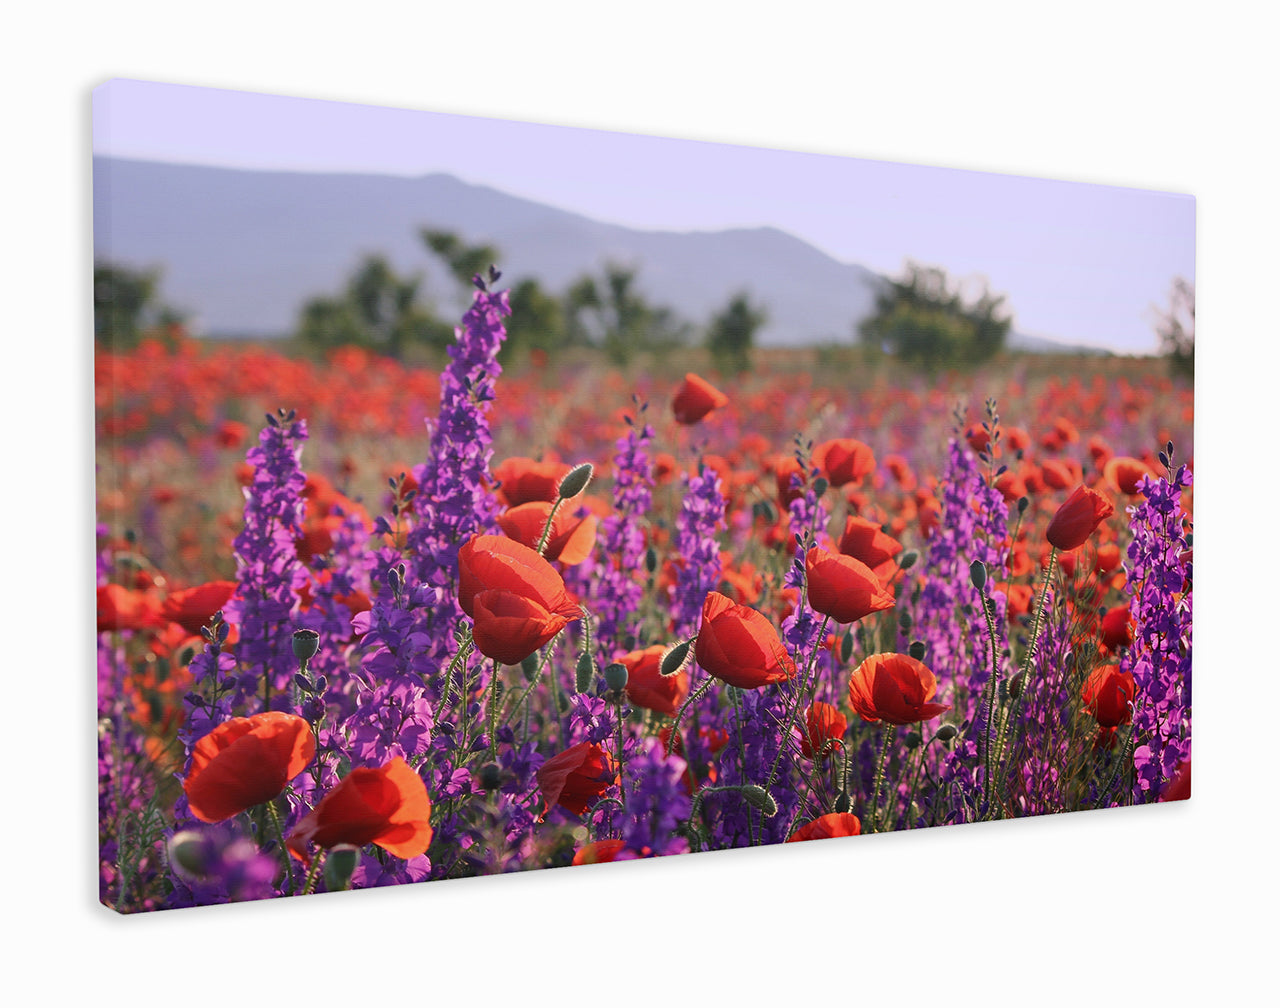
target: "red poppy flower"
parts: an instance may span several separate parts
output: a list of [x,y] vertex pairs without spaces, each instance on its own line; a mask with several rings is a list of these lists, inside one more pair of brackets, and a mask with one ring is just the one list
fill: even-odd
[[580,865],[613,862],[617,856],[625,847],[625,843],[622,839],[608,838],[587,844],[575,853],[572,864],[576,866]]
[[1116,456],[1109,459],[1103,468],[1104,479],[1109,486],[1125,494],[1134,495],[1139,492],[1138,483],[1145,477],[1154,477],[1154,473],[1147,464],[1136,458],[1121,456]]
[[883,580],[885,576],[894,565],[894,559],[904,548],[898,540],[882,531],[881,526],[873,521],[856,516],[849,516],[838,545],[839,552],[858,560],[871,569]]
[[1095,718],[1103,728],[1112,728],[1130,723],[1132,715],[1130,705],[1134,698],[1136,688],[1132,674],[1126,671],[1122,672],[1117,664],[1110,664],[1096,669],[1086,681],[1082,689],[1082,698],[1085,710]]
[[1186,800],[1191,797],[1191,762],[1189,758],[1179,764],[1173,777],[1165,785],[1159,796],[1160,802]]
[[631,652],[616,660],[629,669],[625,691],[632,704],[673,717],[689,693],[690,679],[687,668],[667,677],[660,675],[660,661],[667,648],[662,645],[656,645]]
[[865,564],[851,556],[837,553],[815,546],[808,551],[805,560],[808,600],[814,610],[841,623],[853,623],[872,613],[892,608],[895,603],[894,594],[885,588],[873,571]]
[[813,451],[813,462],[822,472],[832,486],[839,487],[852,483],[856,484],[876,470],[876,463],[872,449],[861,441],[849,438],[826,441],[818,445]]
[[806,474],[801,465],[794,455],[779,457],[773,465],[775,481],[778,493],[778,501],[783,511],[788,510],[792,502],[802,496]]
[[852,674],[849,686],[849,696],[852,707],[866,722],[882,721],[899,725],[927,721],[950,709],[950,705],[929,702],[936,692],[936,678],[930,669],[910,656],[896,653],[883,653],[873,655],[864,660]]
[[216,612],[222,609],[236,589],[236,583],[231,581],[213,581],[169,594],[161,607],[161,614],[164,618],[181,626],[190,634],[198,634]]
[[559,485],[562,479],[573,467],[569,464],[557,462],[540,462],[524,457],[513,457],[505,460],[493,470],[493,477],[499,483],[498,494],[510,508],[532,501],[554,502],[557,498]]
[[1133,643],[1133,628],[1129,603],[1108,610],[1101,621],[1101,640],[1104,647],[1113,653]]
[[1066,462],[1055,459],[1050,459],[1043,462],[1040,467],[1040,474],[1044,485],[1054,490],[1064,490],[1076,483],[1080,480],[1080,473],[1073,473],[1072,469]]
[[287,846],[291,854],[309,865],[308,842],[326,850],[344,843],[360,847],[373,843],[397,857],[407,859],[425,854],[434,835],[430,823],[431,803],[422,779],[402,758],[397,757],[381,767],[354,768],[324,796],[314,810],[298,822],[287,838]]
[[809,706],[805,716],[805,730],[802,735],[801,744],[802,753],[806,758],[813,759],[816,754],[824,758],[829,756],[842,747],[844,734],[847,728],[847,718],[833,706],[825,702],[815,701]]
[[275,710],[244,718],[234,718],[221,724],[198,741],[192,750],[190,770],[183,784],[192,814],[204,822],[219,822],[278,796],[289,781],[303,771],[315,754],[315,738],[306,719]]
[[473,601],[479,592],[494,589],[501,589],[534,601],[545,611],[560,615],[568,622],[581,616],[581,609],[568,595],[562,577],[548,561],[531,548],[506,536],[479,535],[474,537],[462,546],[458,555],[459,580],[458,599],[460,606],[468,616],[474,616]]
[[738,688],[748,689],[786,680],[796,674],[794,662],[787,653],[774,627],[761,613],[749,607],[737,604],[721,593],[711,591],[704,602],[695,649],[697,662],[710,674]]
[[1046,538],[1051,545],[1062,551],[1071,551],[1082,545],[1093,533],[1101,522],[1114,513],[1114,507],[1106,498],[1091,488],[1081,484],[1055,514],[1046,530]]
[[248,427],[243,423],[231,420],[224,420],[219,426],[215,434],[215,440],[219,447],[228,448],[237,448],[243,445],[248,435]]
[[[516,665],[554,638],[570,621],[561,613],[548,611],[538,600],[504,589],[489,589],[476,594],[473,599],[473,639],[476,649],[485,656],[508,665]],[[580,613],[572,618],[580,618]]]
[[618,778],[611,759],[600,745],[584,741],[562,752],[543,763],[536,775],[544,800],[543,818],[557,804],[576,815],[583,815],[608,789]]
[[792,834],[785,842],[799,842],[840,837],[859,836],[861,832],[860,820],[853,813],[829,813],[803,826]]
[[727,396],[696,374],[687,373],[683,382],[676,392],[672,403],[674,416],[678,423],[691,425],[700,421],[713,410],[724,407],[729,401]]
[[[569,505],[563,503],[554,516],[542,556],[550,562],[558,561],[568,566],[579,564],[589,556],[595,544],[599,519],[596,514],[584,508],[574,509],[583,512],[579,515],[571,513]],[[531,501],[509,509],[498,518],[499,524],[507,536],[535,550],[554,504],[548,501]]]
[[160,615],[160,605],[150,592],[132,590],[114,583],[97,587],[97,631],[141,630],[160,627],[164,622]]

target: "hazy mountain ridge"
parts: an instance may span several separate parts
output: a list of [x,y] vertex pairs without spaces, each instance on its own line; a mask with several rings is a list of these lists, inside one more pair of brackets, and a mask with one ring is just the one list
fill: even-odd
[[[338,292],[366,253],[383,253],[399,273],[423,275],[425,297],[445,314],[462,309],[464,296],[417,236],[423,227],[457,232],[467,243],[490,243],[499,249],[504,283],[535,276],[547,290],[559,293],[585,272],[596,274],[610,260],[637,268],[636,286],[652,303],[670,306],[680,318],[700,326],[742,289],[767,308],[769,320],[757,336],[761,346],[782,346],[852,341],[856,323],[873,311],[875,288],[884,279],[861,265],[842,263],[776,227],[689,232],[643,231],[601,222],[442,174],[418,177],[261,171],[94,157],[94,256],[131,266],[162,269],[160,291],[163,301],[192,314],[197,331],[218,335],[278,336],[292,331],[305,301]],[[1053,342],[1012,335],[1010,344],[1028,349],[1072,350]]]

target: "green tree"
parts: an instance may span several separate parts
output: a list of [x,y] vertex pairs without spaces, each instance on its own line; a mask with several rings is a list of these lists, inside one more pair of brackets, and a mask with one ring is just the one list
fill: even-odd
[[757,330],[767,321],[767,313],[761,308],[752,305],[746,291],[733,296],[725,308],[712,318],[707,334],[706,345],[717,368],[722,371],[739,373],[750,369],[750,356]]
[[419,301],[420,277],[400,277],[383,256],[369,255],[364,259],[348,282],[342,295],[335,298],[317,297],[304,304],[296,335],[307,344],[323,350],[342,345],[359,345],[402,360],[411,346],[424,346],[439,350],[452,339],[452,326],[438,319],[430,309]]
[[472,288],[472,279],[476,274],[484,275],[489,267],[498,261],[499,255],[497,248],[487,244],[467,245],[453,232],[424,228],[420,229],[419,235],[427,248],[441,258],[451,273],[469,292]]
[[141,271],[99,260],[94,266],[93,291],[95,341],[114,350],[127,350],[137,345],[144,332],[154,327],[183,321],[183,314],[157,301],[160,274],[157,270]]
[[639,352],[666,353],[686,342],[691,328],[678,320],[668,307],[650,305],[635,287],[636,270],[610,262],[605,266],[602,278],[582,277],[571,286],[565,297],[566,326],[570,343],[588,343],[600,348],[614,364],[625,365]]
[[543,289],[536,279],[526,278],[511,285],[509,296],[511,313],[506,320],[507,340],[503,347],[503,354],[536,350],[549,353],[559,349],[566,341],[563,302]]
[[942,269],[909,262],[902,278],[889,280],[876,295],[875,312],[859,326],[859,336],[863,346],[873,353],[888,352],[901,360],[931,369],[952,365],[972,365],[988,360],[1003,348],[1011,327],[1011,316],[1004,311],[1005,296],[992,295],[986,288],[974,302],[967,302]]
[[1194,380],[1195,302],[1194,285],[1182,277],[1176,277],[1172,283],[1168,308],[1158,312],[1156,330],[1162,351],[1168,360],[1172,374]]

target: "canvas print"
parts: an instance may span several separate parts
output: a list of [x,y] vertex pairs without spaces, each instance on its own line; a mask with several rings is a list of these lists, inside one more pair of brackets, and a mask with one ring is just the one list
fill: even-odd
[[826,840],[859,857],[877,834],[1186,799],[1190,796],[1195,203],[1185,195],[116,79],[92,95],[100,901],[122,914]]

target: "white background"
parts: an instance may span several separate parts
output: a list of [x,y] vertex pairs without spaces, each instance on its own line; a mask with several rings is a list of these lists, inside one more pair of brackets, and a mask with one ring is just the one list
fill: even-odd
[[[892,5],[703,3],[265,4],[228,0],[203,7],[137,2],[8,11],[4,81],[5,473],[5,628],[3,876],[5,986],[17,1002],[222,1004],[275,999],[372,1004],[596,1001],[613,1004],[869,1002],[1044,1004],[1153,997],[1173,1003],[1260,1003],[1276,937],[1273,589],[1276,522],[1275,434],[1276,242],[1274,15],[1264,5],[1235,3],[924,3]],[[241,906],[118,918],[96,904],[92,672],[92,400],[89,212],[89,94],[95,84],[120,76],[1185,192],[1198,197],[1197,531],[1195,797],[1190,803],[931,832]]]

